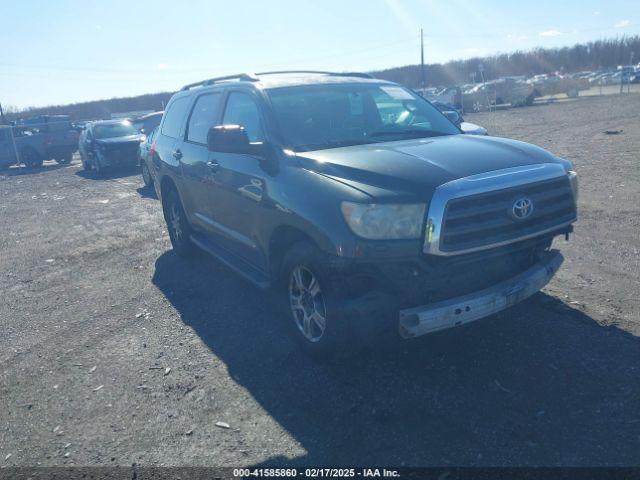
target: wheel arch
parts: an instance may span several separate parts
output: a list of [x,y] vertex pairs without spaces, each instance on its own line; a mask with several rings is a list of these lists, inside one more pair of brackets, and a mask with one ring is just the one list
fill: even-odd
[[278,275],[280,267],[285,256],[290,247],[296,243],[301,242],[308,242],[315,247],[320,249],[320,245],[315,241],[311,235],[299,228],[291,225],[280,225],[273,230],[269,236],[268,251],[268,264],[271,273],[274,277]]
[[169,175],[164,175],[160,183],[160,196],[161,200],[165,199],[167,194],[172,190],[178,191],[177,187],[173,179]]
[[181,202],[182,201],[180,193],[174,180],[168,175],[164,175],[159,183],[156,185],[158,197],[161,202],[162,208],[166,219],[166,200],[168,195],[171,191],[175,191],[179,198]]
[[33,153],[35,157],[39,158],[42,157],[41,153],[34,147],[31,145],[25,145],[20,148],[20,153],[21,157],[27,154]]

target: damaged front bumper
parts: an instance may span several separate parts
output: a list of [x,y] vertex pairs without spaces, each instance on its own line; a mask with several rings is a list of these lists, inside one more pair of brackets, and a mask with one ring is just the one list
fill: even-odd
[[139,166],[139,160],[136,152],[135,156],[132,152],[104,151],[98,151],[96,157],[96,161],[99,162],[102,168],[112,168],[123,167],[127,168]]
[[474,292],[470,294],[426,305],[400,310],[399,314],[398,327],[400,336],[406,339],[461,325],[490,315],[503,310],[529,297],[544,287],[557,272],[563,261],[562,255],[557,251],[551,251],[543,259],[523,272],[509,279],[485,289]]

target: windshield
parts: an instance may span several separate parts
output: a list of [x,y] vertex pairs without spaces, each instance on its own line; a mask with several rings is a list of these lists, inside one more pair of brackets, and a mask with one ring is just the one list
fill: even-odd
[[96,125],[93,129],[95,139],[102,139],[134,135],[138,134],[138,132],[131,122],[124,121],[119,123],[113,123]]
[[275,116],[283,136],[286,147],[294,151],[303,151],[414,138],[459,134],[459,130],[434,107],[422,98],[408,90],[396,85],[352,84],[337,84],[276,88],[268,90]]

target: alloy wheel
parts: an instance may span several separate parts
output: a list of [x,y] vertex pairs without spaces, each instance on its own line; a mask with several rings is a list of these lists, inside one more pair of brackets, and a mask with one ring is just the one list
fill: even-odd
[[169,214],[169,224],[176,242],[181,242],[183,238],[183,233],[181,221],[181,215],[180,208],[177,202],[172,202],[170,207]]
[[322,337],[326,328],[326,308],[323,294],[317,278],[310,269],[301,265],[297,265],[291,272],[289,284],[289,299],[292,312],[296,325],[305,338],[309,341],[314,343],[319,341]]

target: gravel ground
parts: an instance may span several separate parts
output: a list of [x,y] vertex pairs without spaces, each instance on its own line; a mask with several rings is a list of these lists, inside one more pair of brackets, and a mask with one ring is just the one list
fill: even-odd
[[[568,260],[547,290],[505,312],[467,326],[361,354],[338,365],[319,365],[301,354],[283,322],[274,315],[268,297],[205,255],[186,262],[171,251],[158,202],[143,189],[138,174],[125,173],[100,181],[83,175],[77,159],[65,168],[48,162],[42,170],[13,169],[0,175],[0,326],[0,465],[274,465],[278,464],[337,465],[640,465],[640,400],[639,213],[640,94],[622,97],[582,98],[576,101],[469,116],[469,120],[487,126],[491,133],[534,142],[574,161],[581,177],[580,218],[571,242],[556,241]],[[606,135],[604,130],[623,130],[619,135]]]

